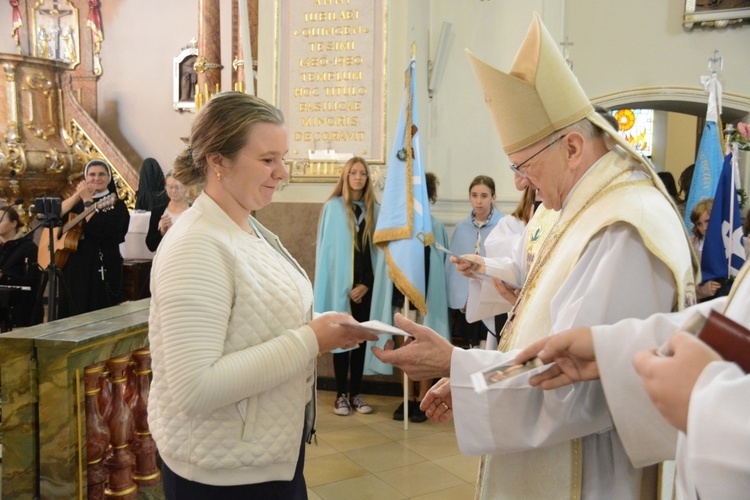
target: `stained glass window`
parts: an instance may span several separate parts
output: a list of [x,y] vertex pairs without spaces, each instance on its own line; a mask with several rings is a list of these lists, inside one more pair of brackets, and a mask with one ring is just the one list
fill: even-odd
[[650,109],[618,109],[609,111],[617,119],[619,126],[619,134],[628,141],[637,151],[646,156],[651,156],[653,139],[653,120],[654,112]]

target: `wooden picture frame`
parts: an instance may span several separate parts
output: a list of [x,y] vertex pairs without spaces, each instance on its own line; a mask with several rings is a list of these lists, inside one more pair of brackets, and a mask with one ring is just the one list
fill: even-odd
[[746,23],[750,18],[750,0],[686,0],[685,7],[685,12],[683,18],[683,26],[687,31],[697,27],[710,28],[724,28],[730,25]]
[[188,45],[182,48],[180,52],[173,60],[173,105],[175,110],[181,113],[186,111],[195,112],[195,87],[197,83],[197,75],[193,66],[197,59],[198,55],[197,39],[192,39]]

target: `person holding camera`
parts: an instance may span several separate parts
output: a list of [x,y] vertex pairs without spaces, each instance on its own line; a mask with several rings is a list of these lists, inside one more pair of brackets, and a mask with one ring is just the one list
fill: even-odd
[[[63,270],[63,290],[67,289],[67,296],[60,296],[59,306],[60,318],[92,311],[116,305],[122,301],[122,265],[123,261],[119,248],[120,243],[124,241],[128,229],[130,217],[125,203],[118,198],[112,207],[105,210],[94,210],[81,221],[82,232],[75,252],[71,253]],[[101,159],[95,159],[88,162],[84,169],[84,179],[78,185],[74,194],[62,202],[61,214],[79,214],[111,193],[116,193],[109,164]]]

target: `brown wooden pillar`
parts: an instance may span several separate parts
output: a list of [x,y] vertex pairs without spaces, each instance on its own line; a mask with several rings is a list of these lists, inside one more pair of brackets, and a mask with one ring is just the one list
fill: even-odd
[[196,108],[200,108],[211,96],[220,91],[221,79],[221,51],[220,28],[220,0],[199,0],[198,58],[194,66],[197,74]]
[[99,381],[104,369],[104,363],[99,363],[85,368],[84,373],[86,417],[87,486],[88,500],[103,500],[105,496],[105,484],[107,477],[107,472],[103,463],[104,454],[109,445],[110,437],[110,432],[106,422],[100,413],[97,402],[101,390]]
[[108,486],[105,490],[106,498],[121,500],[136,500],[137,486],[133,481],[133,470],[135,463],[135,456],[130,449],[129,438],[130,423],[132,416],[124,396],[126,381],[126,371],[130,361],[130,356],[122,356],[105,361],[111,373],[112,397],[112,410],[109,417],[110,440],[113,454],[104,461],[110,473]]

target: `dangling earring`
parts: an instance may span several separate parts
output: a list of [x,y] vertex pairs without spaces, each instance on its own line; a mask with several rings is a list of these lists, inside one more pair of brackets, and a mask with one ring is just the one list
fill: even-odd
[[221,182],[221,174],[222,173],[218,172],[217,171],[216,176],[219,182]]

